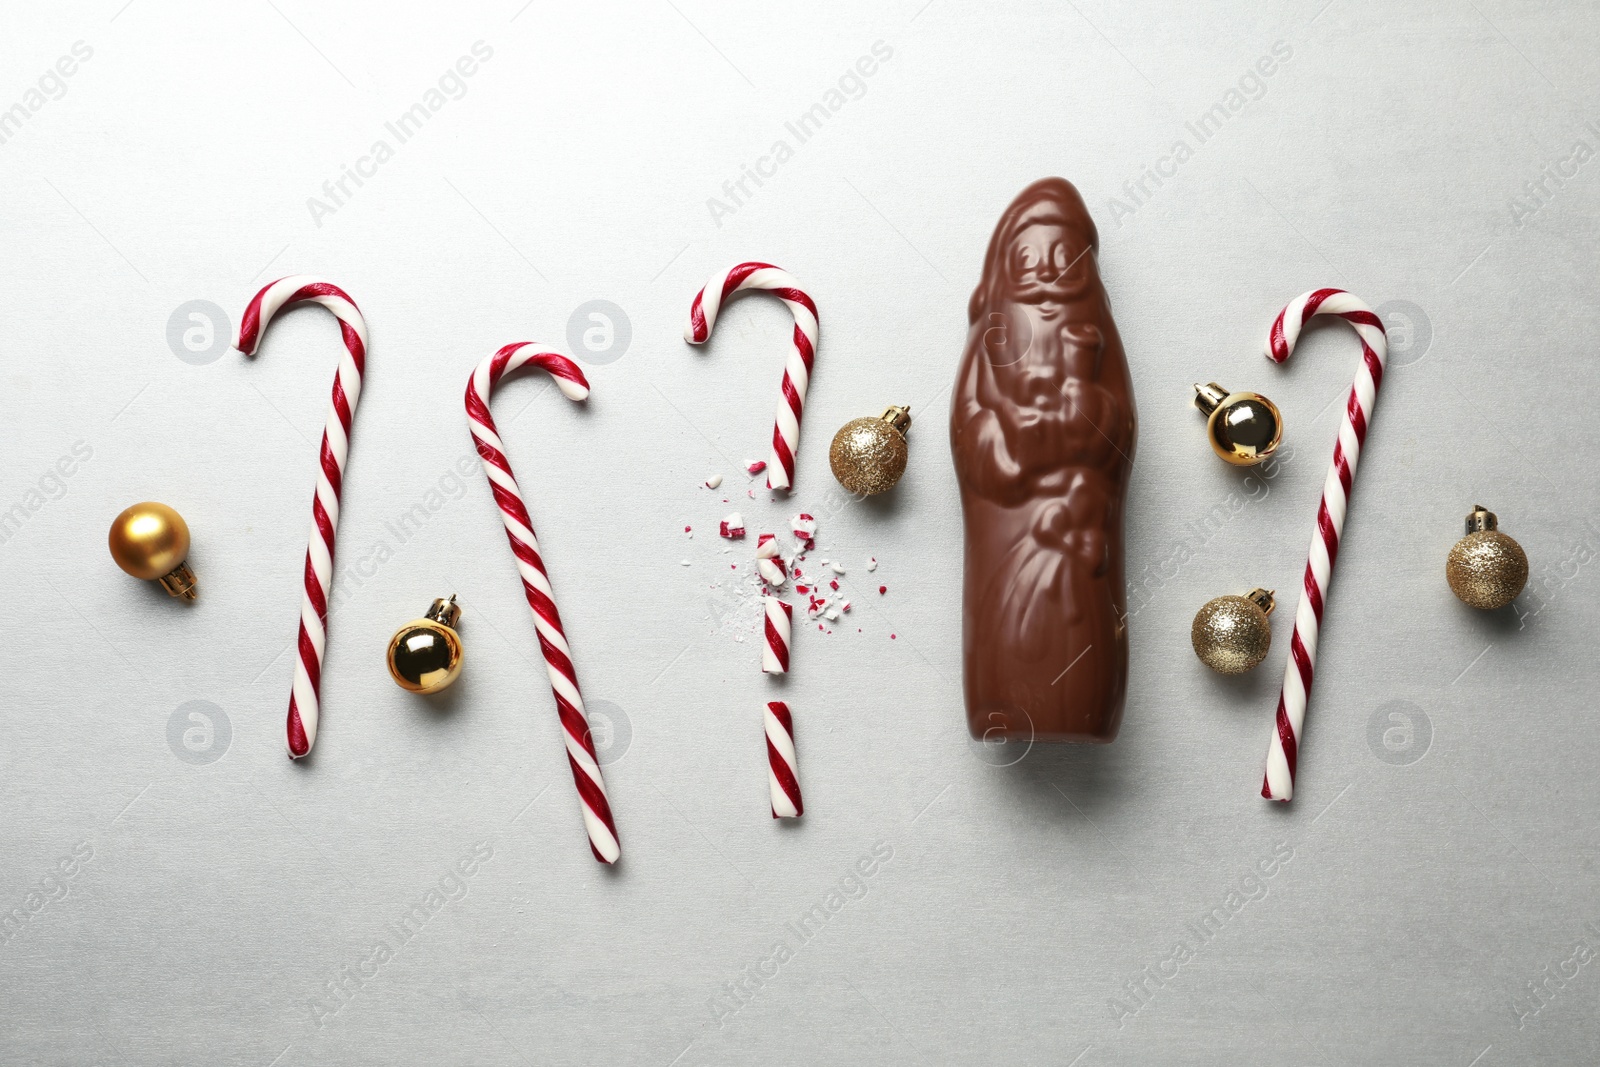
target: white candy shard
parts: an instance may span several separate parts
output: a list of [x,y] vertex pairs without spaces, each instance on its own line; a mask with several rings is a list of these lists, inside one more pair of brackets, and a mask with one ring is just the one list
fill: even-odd
[[722,483],[722,474],[716,474],[705,480],[704,485],[709,489],[717,489]]
[[875,557],[870,558],[866,568],[870,572],[877,570],[878,562]]
[[831,563],[831,569],[833,573],[840,575],[846,574],[846,568],[838,562]]

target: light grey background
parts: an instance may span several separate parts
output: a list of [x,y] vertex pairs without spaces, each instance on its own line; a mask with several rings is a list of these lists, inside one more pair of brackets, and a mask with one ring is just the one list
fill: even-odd
[[[106,2],[8,6],[0,48],[0,106],[30,113],[0,147],[4,508],[24,506],[0,551],[7,592],[0,908],[26,916],[0,945],[0,1059],[9,1064],[703,1064],[828,1062],[1478,1064],[1592,1062],[1600,1051],[1596,689],[1595,247],[1600,209],[1600,18],[1585,4],[1295,2],[741,5],[688,1],[452,5]],[[959,692],[960,530],[945,418],[968,299],[993,222],[1023,184],[1051,173],[1077,182],[1102,229],[1101,265],[1133,369],[1142,420],[1126,545],[1135,596],[1128,716],[1114,747],[987,751],[966,742]],[[625,855],[615,871],[589,857],[529,616],[482,475],[451,479],[470,446],[459,395],[475,362],[514,339],[564,343],[573,311],[595,299],[623,309],[632,343],[589,364],[595,394],[581,411],[536,378],[506,387],[496,407],[549,561],[585,691],[613,726],[606,773]],[[287,314],[252,362],[169,347],[168,318],[195,299],[235,316],[265,281],[302,271],[334,279],[365,308],[373,342],[347,479],[320,738],[307,764],[284,759],[283,722],[315,459],[338,340],[325,312]],[[1294,804],[1270,807],[1256,793],[1312,516],[1356,352],[1346,330],[1316,330],[1284,369],[1259,354],[1269,318],[1298,292],[1342,285],[1385,311],[1396,338],[1331,597]],[[751,257],[784,265],[816,295],[824,328],[793,498],[746,497],[741,461],[764,455],[788,323],[774,300],[736,301],[706,352],[679,340],[690,298],[712,271]],[[798,626],[794,674],[780,687],[759,674],[748,573],[754,536],[805,508],[822,519],[816,556],[844,561],[855,607],[831,635]],[[1188,386],[1198,378],[1267,392],[1285,409],[1292,457],[1267,481],[1224,468],[1206,449]],[[117,510],[145,497],[176,505],[193,527],[201,601],[185,607],[113,567],[104,534]],[[1450,597],[1443,560],[1473,502],[1494,508],[1534,564],[1516,611],[1476,615]],[[893,401],[914,406],[911,470],[891,498],[844,506],[825,463],[832,431]],[[1204,600],[1259,584],[1284,597],[1268,663],[1239,682],[1208,675],[1188,650],[1188,624]],[[424,702],[390,684],[381,657],[391,630],[448,592],[460,594],[469,665],[449,696]],[[708,206],[881,40],[893,54],[755,194],[715,221]],[[768,819],[759,708],[781,690],[795,709],[807,816],[798,826]],[[480,40],[494,53],[405,145],[385,130]],[[382,138],[395,154],[330,214],[307,205]],[[92,49],[56,100],[27,96],[79,40]],[[439,886],[452,898],[401,948],[391,926]],[[1186,127],[1243,82],[1237,111],[1203,144]],[[1135,200],[1125,188],[1182,140],[1192,156]],[[408,542],[389,530],[433,488],[443,501]],[[727,555],[714,526],[737,507],[753,537]],[[1246,77],[1279,41],[1292,55],[1259,83]],[[492,856],[459,882],[450,873],[481,841]],[[1217,908],[1227,917],[1209,940],[1190,929]],[[821,905],[808,941],[788,926]]]

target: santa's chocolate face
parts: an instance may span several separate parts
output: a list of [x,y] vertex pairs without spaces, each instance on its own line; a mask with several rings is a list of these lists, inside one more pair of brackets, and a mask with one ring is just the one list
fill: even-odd
[[1017,233],[1008,252],[1006,266],[1010,295],[1018,301],[1028,303],[1064,302],[1076,298],[1085,281],[1082,260],[1088,248],[1082,238],[1056,223],[1033,223]]

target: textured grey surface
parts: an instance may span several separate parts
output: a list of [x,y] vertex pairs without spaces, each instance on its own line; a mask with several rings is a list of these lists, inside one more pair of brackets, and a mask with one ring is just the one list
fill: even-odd
[[[0,944],[0,1060],[7,1064],[691,1064],[859,1062],[1473,1064],[1595,1061],[1597,865],[1595,306],[1600,20],[1587,5],[1487,0],[1398,8],[1376,2],[964,5],[946,1],[757,8],[706,3],[409,5],[105,2],[11,8],[0,44],[0,107],[24,106],[0,147],[3,418],[0,508],[23,507],[0,548],[9,599],[0,795]],[[1132,672],[1127,721],[1115,746],[996,754],[967,744],[959,698],[959,526],[944,411],[985,240],[1015,191],[1052,172],[1076,181],[1101,225],[1103,270],[1135,376],[1143,428],[1130,505]],[[506,341],[564,340],[576,309],[611,300],[632,325],[626,352],[590,367],[595,395],[581,411],[535,380],[507,386],[496,406],[549,560],[586,692],[610,720],[607,774],[625,856],[613,872],[589,858],[527,609],[482,476],[471,465],[460,393],[471,366]],[[337,342],[331,319],[312,309],[287,315],[252,362],[169,346],[169,318],[196,299],[236,316],[260,283],[294,271],[326,275],[356,295],[373,326],[368,386],[354,431],[319,745],[305,766],[284,759],[282,729],[314,459]],[[1330,603],[1295,803],[1269,807],[1256,793],[1311,519],[1355,353],[1345,332],[1318,329],[1284,369],[1258,354],[1263,329],[1282,302],[1317,285],[1346,286],[1386,312],[1396,340]],[[832,636],[801,628],[790,680],[808,814],[799,826],[767,818],[753,617],[713,527],[737,505],[755,533],[806,507],[822,518],[818,555],[845,561],[856,608]],[[740,460],[763,454],[787,326],[774,301],[736,301],[707,352],[678,339],[690,297],[712,270],[752,256],[780,263],[812,287],[824,334],[792,502],[745,499]],[[115,570],[103,544],[113,514],[150,496],[176,505],[192,524],[203,599],[187,608]],[[1210,457],[1187,392],[1196,378],[1265,391],[1285,409],[1291,453],[1272,479],[1239,475]],[[1472,614],[1449,596],[1443,560],[1473,502],[1491,506],[1533,561],[1531,589],[1501,618]],[[914,405],[911,469],[892,498],[842,507],[825,465],[832,430],[891,401]],[[1261,584],[1285,598],[1268,663],[1240,682],[1207,675],[1187,648],[1190,617],[1207,598]],[[451,590],[465,603],[466,676],[448,697],[426,704],[389,683],[380,657],[390,631]],[[386,129],[481,40],[494,52],[404,145]],[[880,41],[893,52],[803,145],[786,129]],[[793,154],[719,219],[706,204],[782,138]],[[317,218],[306,203],[382,139],[394,153]],[[81,41],[93,51],[61,84],[39,76]],[[394,925],[433,889],[443,899],[406,938]],[[1219,102],[1229,117],[1203,142],[1186,126]]]

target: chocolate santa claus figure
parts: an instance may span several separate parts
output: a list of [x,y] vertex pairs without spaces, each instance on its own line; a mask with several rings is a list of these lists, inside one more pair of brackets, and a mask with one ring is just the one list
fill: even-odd
[[963,650],[964,688],[969,729],[975,738],[1106,743],[1116,738],[1123,712],[1128,659],[1124,585],[1123,516],[1136,439],[1136,417],[1129,370],[1097,267],[1098,233],[1076,188],[1061,178],[1046,178],[1026,187],[1002,216],[989,245],[981,279],[969,303],[969,331],[954,394],[950,432],[965,521]]

